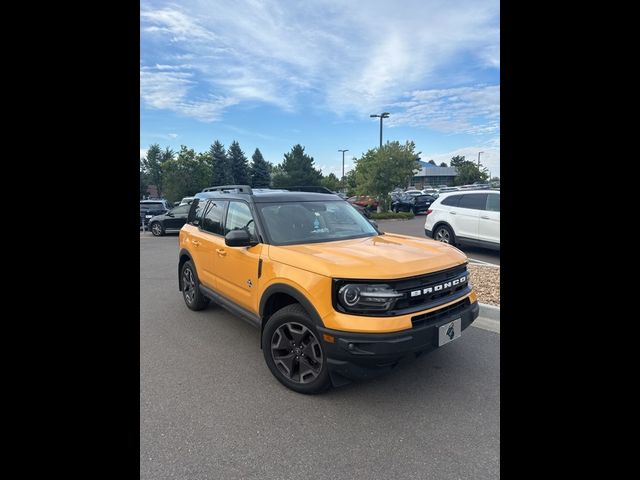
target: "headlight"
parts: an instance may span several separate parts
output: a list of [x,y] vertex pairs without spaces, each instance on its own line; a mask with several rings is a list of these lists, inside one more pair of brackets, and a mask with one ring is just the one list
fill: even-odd
[[397,299],[404,295],[397,292],[388,285],[384,284],[366,285],[368,284],[348,284],[341,287],[338,291],[338,300],[340,305],[347,311],[385,311],[391,309],[395,304]]

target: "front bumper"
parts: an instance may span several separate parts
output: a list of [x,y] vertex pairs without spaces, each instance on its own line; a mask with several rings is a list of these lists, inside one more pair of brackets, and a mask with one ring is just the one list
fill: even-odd
[[368,379],[390,371],[401,362],[413,359],[422,354],[438,348],[438,327],[447,323],[457,318],[461,318],[461,330],[465,329],[478,317],[480,305],[476,302],[470,303],[461,310],[440,312],[436,311],[421,323],[416,322],[413,328],[397,332],[381,334],[361,333],[352,333],[319,327],[320,334],[333,336],[335,341],[331,343],[323,339],[323,345],[325,349],[331,379],[334,386],[339,386],[354,380]]

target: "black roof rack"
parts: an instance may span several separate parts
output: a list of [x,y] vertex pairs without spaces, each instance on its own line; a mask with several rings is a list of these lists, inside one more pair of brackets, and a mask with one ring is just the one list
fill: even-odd
[[201,192],[223,191],[221,192],[227,191],[234,190],[238,193],[245,193],[251,195],[253,194],[251,187],[247,185],[227,185],[223,186],[216,186],[204,188]]
[[290,187],[282,187],[287,190],[292,191],[306,192],[319,193],[334,194],[334,192],[327,188],[322,186],[294,186]]

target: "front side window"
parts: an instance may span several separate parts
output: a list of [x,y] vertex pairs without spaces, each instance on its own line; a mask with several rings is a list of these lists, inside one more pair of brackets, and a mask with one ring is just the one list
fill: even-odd
[[224,228],[224,233],[225,235],[231,231],[242,229],[246,230],[249,234],[252,240],[256,240],[255,227],[255,223],[249,206],[245,202],[231,201],[228,208],[226,220]]
[[180,215],[187,214],[189,210],[189,205],[182,205],[171,210],[171,213],[175,215]]
[[462,208],[478,210],[484,210],[486,206],[487,198],[487,194],[465,194],[467,195],[462,195],[458,205],[459,208]]
[[273,244],[278,245],[285,245],[324,242],[374,236],[379,234],[370,223],[354,208],[348,202],[331,200],[329,201],[266,203],[260,203],[256,204],[264,220],[263,224]]
[[224,235],[223,228],[223,217],[227,201],[210,200],[206,208],[202,221],[201,228],[207,232],[219,235]]

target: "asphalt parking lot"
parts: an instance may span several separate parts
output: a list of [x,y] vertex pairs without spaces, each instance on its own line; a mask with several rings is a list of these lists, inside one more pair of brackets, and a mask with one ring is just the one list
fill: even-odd
[[[424,227],[426,215],[420,214],[409,220],[378,220],[377,222],[382,230],[392,233],[396,233],[410,235],[425,238]],[[498,265],[500,265],[500,252],[482,248],[472,247],[458,247],[466,253],[469,258]]]
[[[188,311],[177,288],[177,234],[157,238],[148,233],[140,234],[140,479],[296,479],[499,479],[500,344],[498,334],[474,327],[466,329],[461,338],[383,377],[368,382],[349,385],[318,396],[304,396],[288,390],[275,380],[266,366],[259,345],[259,331],[214,304],[199,312]],[[407,228],[425,221],[423,216],[407,222],[385,222],[383,230],[399,231],[385,223]]]

